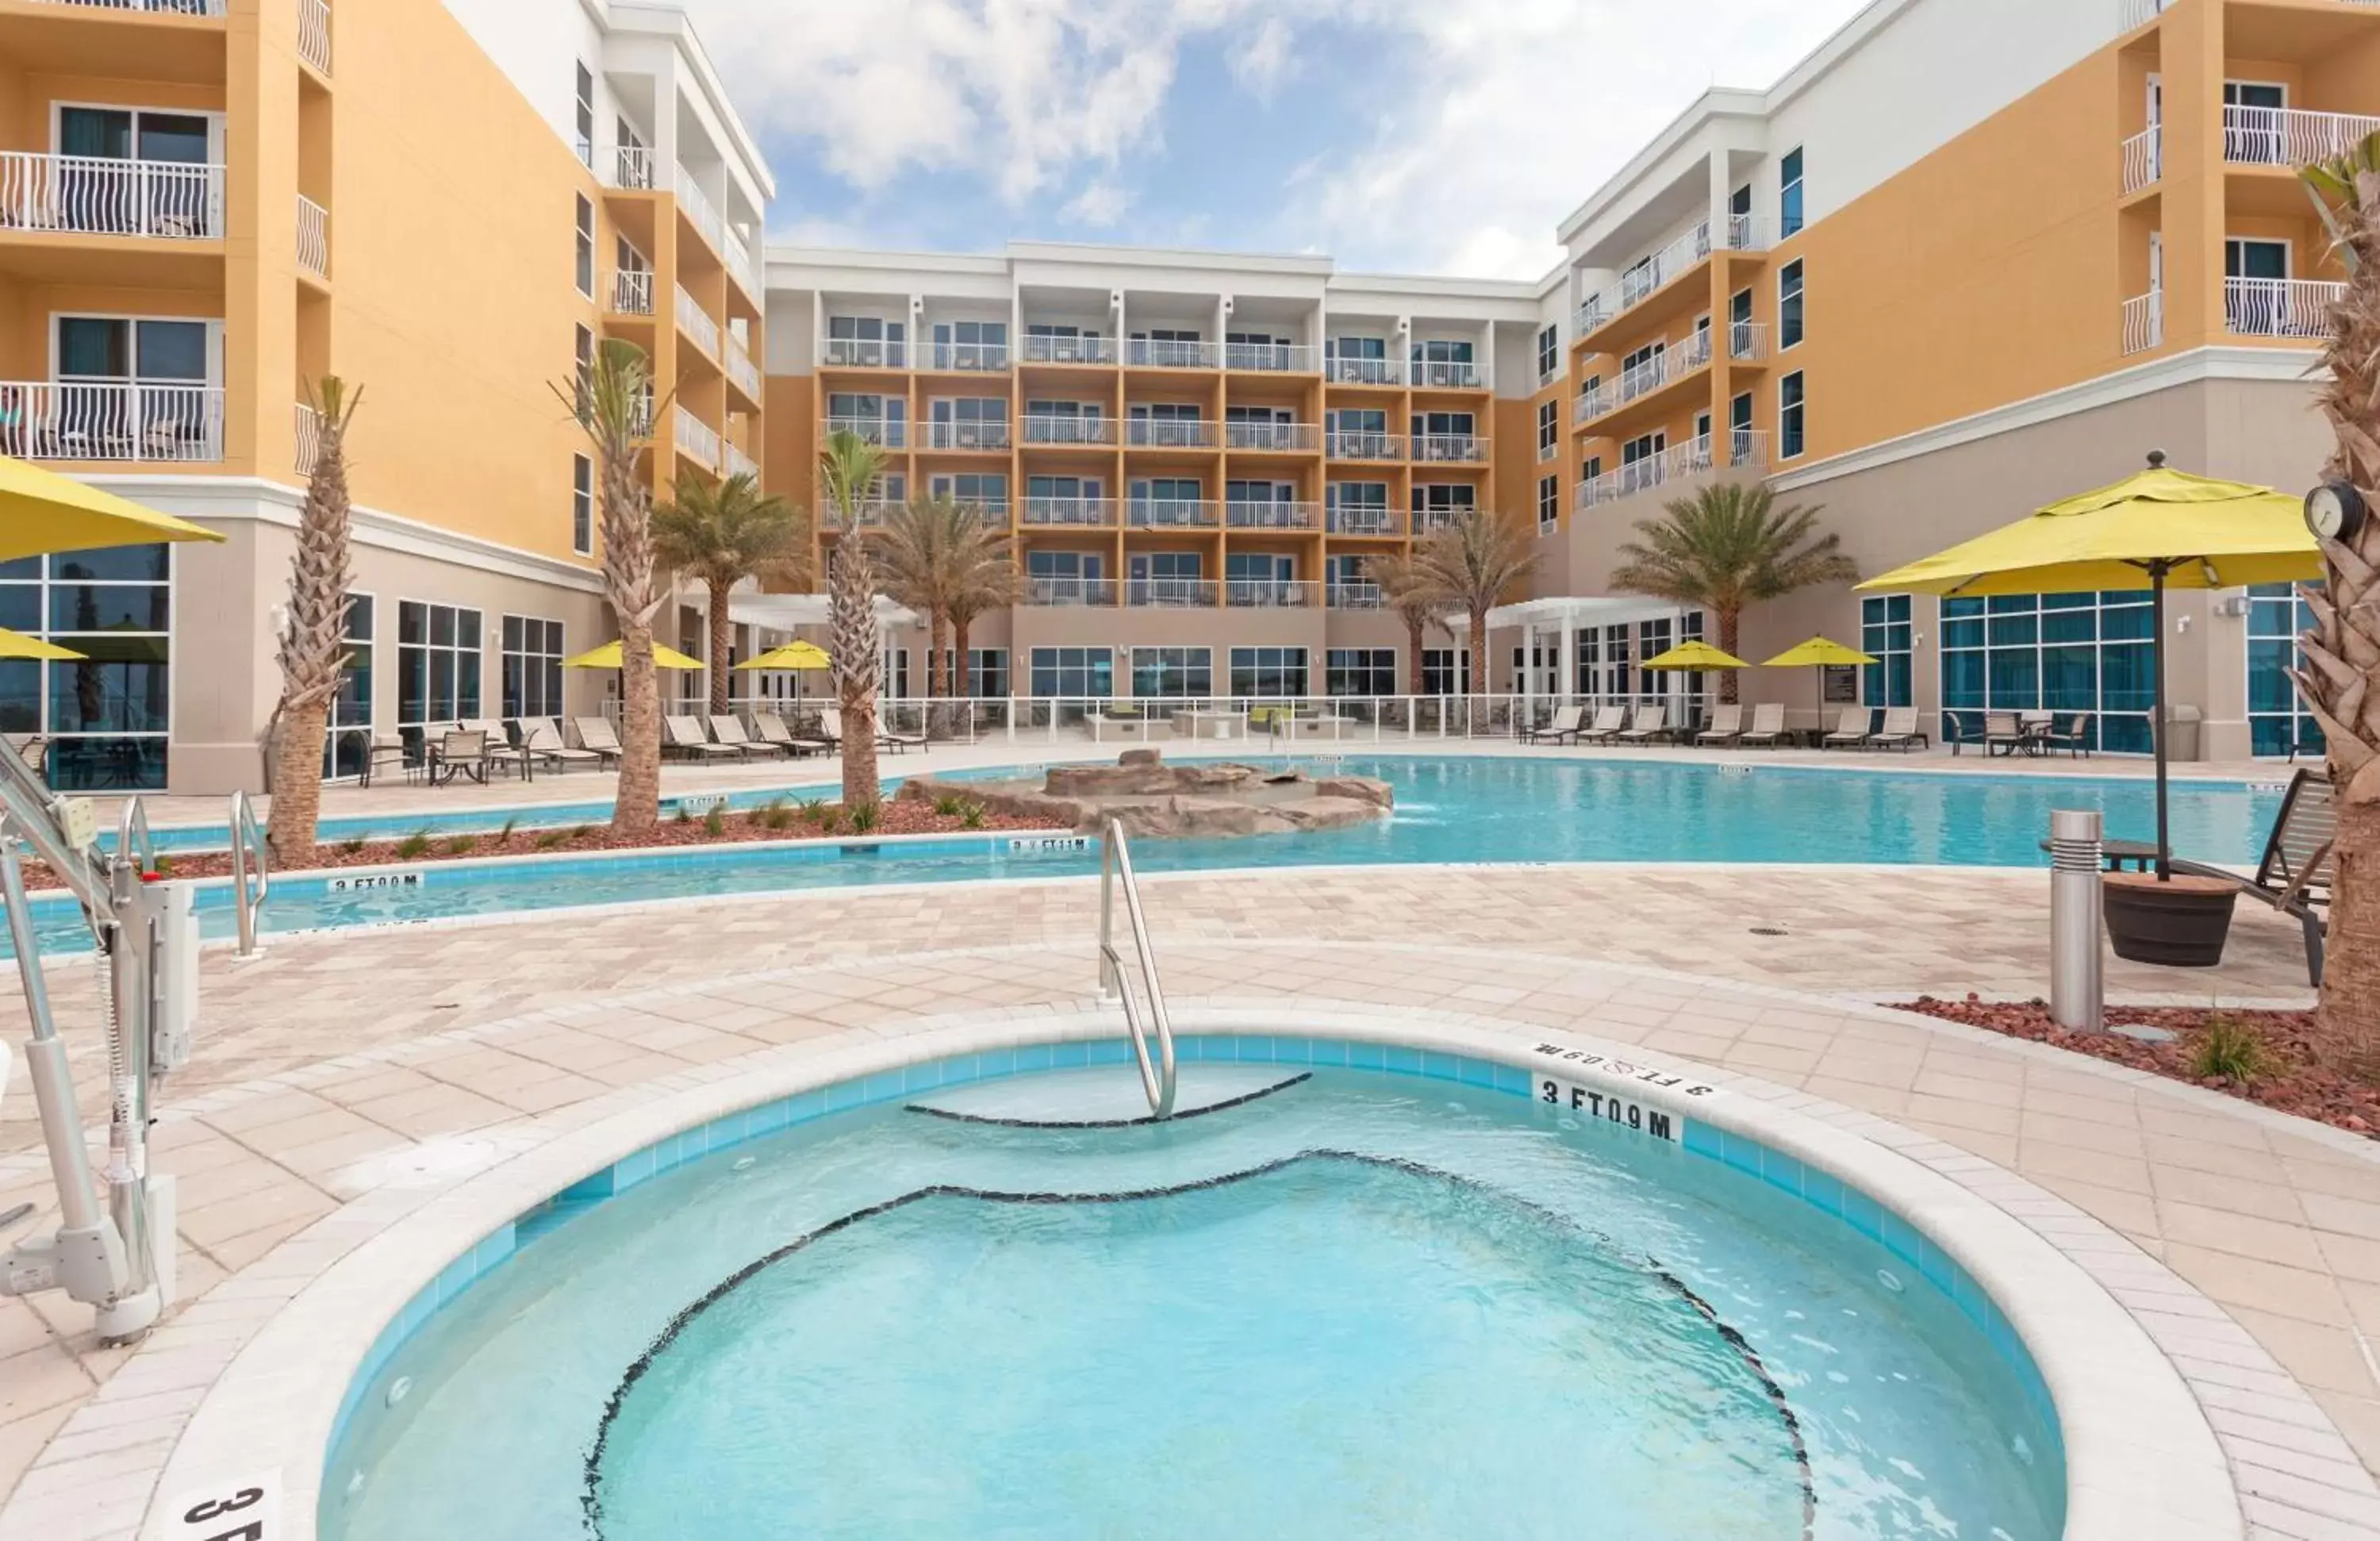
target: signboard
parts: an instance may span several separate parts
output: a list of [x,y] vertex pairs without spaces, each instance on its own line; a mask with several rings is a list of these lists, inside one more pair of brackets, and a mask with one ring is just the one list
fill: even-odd
[[330,877],[326,882],[326,891],[332,892],[346,892],[382,890],[418,890],[425,885],[427,873],[424,868],[410,868],[397,870]]
[[1823,699],[1826,704],[1833,706],[1856,705],[1859,701],[1859,666],[1847,664],[1822,665]]
[[693,817],[704,815],[715,809],[725,809],[728,800],[725,793],[698,793],[681,795],[672,799],[671,807],[673,813]]
[[1682,1117],[1668,1109],[1640,1100],[1644,1088],[1657,1088],[1676,1097],[1707,1101],[1723,1095],[1718,1087],[1669,1069],[1548,1044],[1538,1044],[1535,1051],[1546,1062],[1532,1077],[1536,1100],[1676,1144]]
[[1079,835],[1061,835],[1011,838],[1005,844],[1009,855],[1043,855],[1088,854],[1094,847],[1092,837]]
[[288,1533],[282,1524],[281,1473],[276,1469],[232,1479],[178,1496],[167,1508],[163,1541],[282,1541]]

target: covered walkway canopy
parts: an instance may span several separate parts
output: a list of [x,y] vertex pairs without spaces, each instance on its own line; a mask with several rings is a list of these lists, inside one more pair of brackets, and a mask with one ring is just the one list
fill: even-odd
[[[1698,613],[1698,607],[1637,595],[1614,595],[1547,598],[1498,607],[1487,613],[1489,632],[1519,630],[1522,657],[1533,663],[1539,657],[1540,637],[1549,633],[1554,645],[1553,691],[1538,692],[1540,670],[1524,667],[1516,692],[1530,705],[1540,693],[1559,702],[1605,694],[1599,690],[1577,691],[1577,639],[1581,630],[1665,620],[1673,622],[1671,642],[1683,640],[1684,618]],[[1450,616],[1445,627],[1459,638],[1468,636],[1468,616]],[[1494,674],[1484,669],[1474,680],[1475,689],[1491,689]],[[1682,694],[1684,676],[1680,675],[1663,694]]]

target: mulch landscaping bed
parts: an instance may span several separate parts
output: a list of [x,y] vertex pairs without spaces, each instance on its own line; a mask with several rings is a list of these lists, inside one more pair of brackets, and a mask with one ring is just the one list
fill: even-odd
[[[2076,1033],[2056,1025],[2046,1002],[1990,1003],[1973,996],[1956,1001],[1927,997],[1893,1007],[2053,1046],[2196,1085],[2370,1137],[2380,1138],[2380,1088],[2369,1087],[2321,1064],[2313,1048],[2316,1036],[2313,1014],[2308,1012],[2108,1007],[2107,1023],[2156,1027],[2177,1035],[2170,1042],[2147,1042],[2117,1033]],[[2198,1076],[2193,1067],[2194,1052],[2210,1019],[2219,1018],[2253,1032],[2268,1068],[2247,1082]]]
[[[963,814],[938,814],[928,801],[886,799],[879,805],[878,821],[864,835],[854,830],[838,803],[806,805],[788,798],[772,827],[764,810],[723,812],[715,834],[701,817],[682,820],[667,815],[650,832],[632,837],[615,835],[608,824],[517,830],[505,836],[494,831],[431,836],[425,848],[407,849],[405,839],[316,845],[310,859],[274,862],[275,870],[348,868],[434,862],[469,857],[661,848],[741,843],[851,839],[881,836],[1053,830],[1046,821],[1002,815],[983,808],[971,825]],[[229,852],[163,855],[159,864],[162,874],[176,879],[225,875],[232,869]],[[44,865],[29,859],[24,869],[28,888],[54,888],[59,885]],[[817,807],[820,818],[801,817],[805,806]],[[526,809],[523,821],[538,818],[537,809]]]

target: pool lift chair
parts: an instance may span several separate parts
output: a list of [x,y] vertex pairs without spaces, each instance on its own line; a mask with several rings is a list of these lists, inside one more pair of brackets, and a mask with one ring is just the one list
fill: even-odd
[[[97,1335],[103,1345],[136,1341],[149,1331],[176,1293],[174,1181],[149,1170],[147,1135],[154,1083],[188,1062],[197,1021],[199,929],[190,884],[153,882],[153,850],[140,799],[127,801],[113,852],[99,850],[93,806],[86,799],[55,795],[15,752],[0,752],[0,889],[31,1028],[23,1054],[56,1191],[60,1224],[49,1236],[29,1236],[0,1251],[0,1296],[23,1296],[55,1289],[95,1308]],[[48,1001],[21,863],[25,849],[39,856],[79,903],[95,942],[111,1092],[104,1207],[97,1195],[66,1050]],[[254,934],[246,878],[237,891],[244,940]],[[247,840],[244,799],[235,799],[234,840]],[[0,1225],[18,1225],[30,1213],[28,1207],[0,1217]]]

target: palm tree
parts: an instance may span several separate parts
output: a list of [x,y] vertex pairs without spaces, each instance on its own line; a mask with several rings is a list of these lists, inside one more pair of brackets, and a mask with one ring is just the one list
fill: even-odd
[[592,439],[600,475],[602,559],[606,599],[619,631],[622,647],[621,762],[612,828],[624,834],[648,834],[658,823],[661,754],[659,697],[653,653],[653,619],[669,599],[669,591],[657,581],[650,498],[639,443],[650,436],[656,407],[650,363],[642,349],[624,339],[604,339],[582,377],[554,388]]
[[969,627],[985,613],[1014,602],[1018,584],[1012,547],[1005,530],[994,525],[980,505],[940,497],[915,501],[891,513],[875,551],[886,592],[895,601],[928,616],[930,652],[929,695],[965,697],[970,692],[966,666]]
[[[1770,490],[1739,484],[1707,486],[1692,497],[1669,503],[1663,518],[1636,522],[1639,540],[1620,546],[1621,562],[1609,578],[1613,588],[1706,609],[1716,617],[1719,649],[1737,652],[1742,614],[1748,606],[1813,586],[1855,582],[1861,575],[1851,558],[1841,553],[1837,534],[1816,534],[1817,508],[1777,507]],[[1719,700],[1731,703],[1739,698],[1735,671],[1721,672]]]
[[1415,545],[1412,559],[1418,575],[1418,587],[1446,613],[1464,614],[1468,619],[1473,695],[1488,694],[1492,677],[1488,654],[1488,613],[1533,575],[1542,560],[1533,549],[1536,537],[1518,520],[1484,509],[1463,509]]
[[877,698],[882,661],[874,607],[877,581],[871,552],[859,529],[861,506],[878,487],[887,458],[883,450],[847,429],[832,433],[820,454],[823,489],[840,534],[827,565],[830,603],[829,656],[841,708],[843,800],[846,809],[875,806],[880,799],[876,741]]
[[2359,530],[2343,540],[2324,541],[2325,589],[2302,591],[2316,623],[2301,638],[2297,684],[2325,734],[2328,768],[2339,806],[2329,940],[2317,1019],[2331,1053],[2362,1076],[2380,1076],[2380,133],[2303,176],[2350,275],[2346,297],[2331,310],[2321,404],[2338,442],[2325,478],[2359,488],[2368,510]]
[[730,595],[744,579],[793,580],[807,565],[808,537],[805,518],[781,498],[760,492],[756,473],[741,472],[715,484],[690,472],[680,476],[674,499],[652,511],[652,532],[656,560],[672,574],[702,582],[707,591],[710,626],[710,710],[722,715],[729,710]]
[[327,713],[342,682],[348,655],[345,634],[352,577],[351,510],[345,450],[346,435],[363,394],[334,376],[324,376],[309,391],[319,425],[318,447],[301,514],[294,556],[285,628],[280,639],[278,660],[283,677],[267,839],[275,856],[285,864],[311,856],[317,840]]
[[971,696],[969,645],[972,624],[985,613],[1014,605],[1022,590],[1022,576],[1009,533],[970,507],[977,516],[971,525],[963,526],[954,542],[958,553],[953,562],[953,580],[948,601],[955,673],[953,694],[964,699]]
[[1426,576],[1413,557],[1400,553],[1370,557],[1365,563],[1366,575],[1380,588],[1384,601],[1406,626],[1410,656],[1408,691],[1415,696],[1422,695],[1427,630],[1441,624],[1446,612],[1445,603],[1430,588]]

